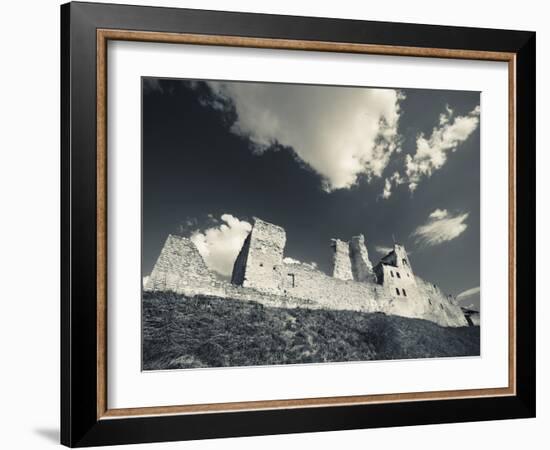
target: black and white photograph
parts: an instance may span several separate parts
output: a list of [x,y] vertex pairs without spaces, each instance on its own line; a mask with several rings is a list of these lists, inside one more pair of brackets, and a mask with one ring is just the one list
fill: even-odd
[[550,270],[549,155],[550,135],[545,132],[550,77],[548,15],[543,2],[499,3],[466,0],[443,8],[440,1],[339,2],[180,0],[29,1],[3,4],[2,139],[2,257],[2,426],[0,449],[100,448],[214,450],[363,450],[367,447],[406,450],[520,449],[548,441],[550,425],[550,353],[549,300],[545,279]]
[[143,371],[238,366],[258,366],[480,356],[480,350],[480,92],[367,86],[346,86],[161,78],[142,76],[142,367]]

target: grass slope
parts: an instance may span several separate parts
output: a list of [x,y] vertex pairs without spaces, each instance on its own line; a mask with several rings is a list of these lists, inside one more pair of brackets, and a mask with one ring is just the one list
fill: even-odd
[[263,365],[399,359],[479,355],[479,327],[446,328],[425,320],[388,316],[382,313],[363,313],[346,311],[270,308],[257,303],[206,297],[189,298],[171,293],[143,293],[143,370],[209,367]]

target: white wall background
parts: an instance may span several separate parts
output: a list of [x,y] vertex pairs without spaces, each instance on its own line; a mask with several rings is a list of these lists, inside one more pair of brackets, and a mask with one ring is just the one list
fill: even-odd
[[[0,326],[0,447],[12,449],[40,449],[57,445],[59,414],[59,105],[59,0],[28,0],[23,2],[4,2],[1,8],[0,44],[2,58],[0,108],[0,276],[1,291]],[[550,179],[543,170],[550,165],[549,142],[544,126],[549,119],[543,104],[550,100],[548,83],[543,82],[549,79],[550,30],[544,2],[533,0],[489,2],[466,0],[452,4],[436,0],[365,2],[349,0],[311,2],[291,0],[265,1],[241,0],[147,1],[133,0],[128,3],[270,13],[532,30],[537,31],[537,126],[538,130],[537,211],[537,279],[543,280],[550,267],[542,252],[550,250],[548,229],[550,225],[546,194],[550,191]],[[528,445],[530,449],[547,448],[550,420],[549,355],[550,329],[542,320],[550,314],[547,290],[540,282],[537,287],[538,329],[538,415],[537,419],[417,427],[216,440],[199,442],[142,445],[136,448],[232,449],[319,448],[383,448],[462,449],[466,446],[481,448],[516,449]]]

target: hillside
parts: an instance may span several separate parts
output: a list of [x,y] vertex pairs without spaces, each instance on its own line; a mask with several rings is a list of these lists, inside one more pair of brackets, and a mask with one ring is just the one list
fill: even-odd
[[173,293],[143,292],[143,370],[150,370],[207,367],[263,365],[442,357],[479,355],[480,327],[445,328],[425,320],[388,316],[382,313],[364,313],[344,311],[270,308],[253,302],[245,302],[209,297],[188,298]]

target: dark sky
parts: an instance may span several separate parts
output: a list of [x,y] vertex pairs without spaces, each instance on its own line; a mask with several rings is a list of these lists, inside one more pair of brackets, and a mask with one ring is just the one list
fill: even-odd
[[[397,170],[405,177],[404,159],[406,154],[414,155],[417,149],[417,136],[423,132],[428,139],[435,127],[442,127],[440,116],[449,106],[453,111],[449,124],[457,117],[466,116],[479,104],[479,92],[402,89],[405,98],[399,101],[398,131],[401,153],[394,152],[381,176],[360,174],[354,186],[329,190],[323,189],[324,177],[301,158],[292,146],[277,142],[263,147],[263,152],[255,152],[251,138],[234,126],[244,105],[259,99],[247,98],[249,83],[235,83],[239,96],[213,94],[213,89],[202,82],[144,78],[142,106],[143,178],[143,275],[149,274],[169,233],[185,234],[219,225],[212,221],[227,213],[247,222],[255,216],[284,227],[287,234],[286,255],[302,261],[316,262],[321,270],[328,272],[330,264],[330,239],[336,237],[346,240],[360,233],[364,233],[370,258],[375,264],[382,255],[375,250],[376,246],[391,246],[393,237],[407,247],[414,273],[441,286],[445,292],[456,294],[480,285],[480,159],[479,126],[465,139],[446,152],[447,161],[429,176],[423,177],[412,194],[406,184],[393,186],[390,198],[382,198],[384,180]],[[430,246],[412,233],[429,221],[429,215],[437,210],[447,210],[448,219],[467,213],[464,223],[468,227],[457,236]],[[298,125],[288,142],[302,142]],[[464,299],[464,304],[478,303],[478,295]],[[297,108],[306,108],[308,104],[297,97]],[[333,120],[334,126],[345,127],[347,122]],[[335,96],[341,88],[328,87]],[[276,133],[286,138],[284,127]],[[304,133],[312,133],[312,128],[304,126]],[[329,113],[312,110],[312,115]],[[301,90],[307,94],[307,87],[301,86]],[[285,89],[285,85],[278,85],[277,89]]]

